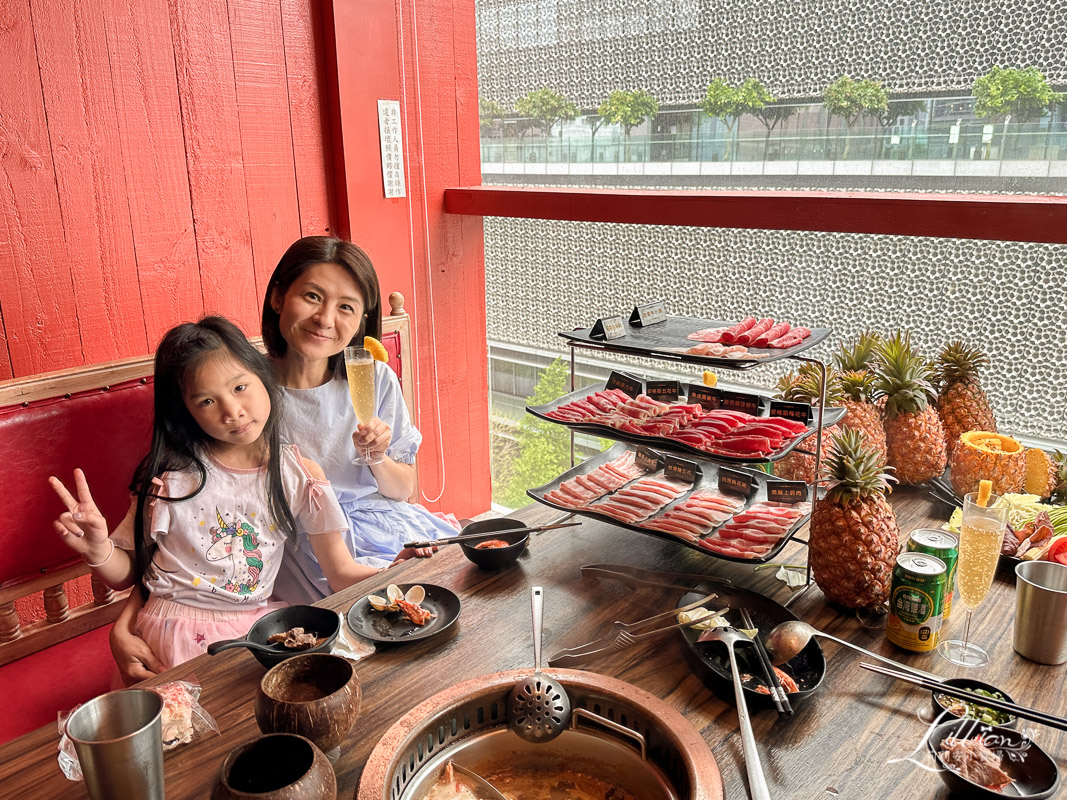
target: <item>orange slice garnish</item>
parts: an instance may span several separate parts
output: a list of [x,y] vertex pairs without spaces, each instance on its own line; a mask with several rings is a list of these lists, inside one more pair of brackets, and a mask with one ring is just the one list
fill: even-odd
[[378,361],[389,362],[389,354],[382,342],[375,338],[367,335],[364,339],[363,347],[370,352],[373,358]]

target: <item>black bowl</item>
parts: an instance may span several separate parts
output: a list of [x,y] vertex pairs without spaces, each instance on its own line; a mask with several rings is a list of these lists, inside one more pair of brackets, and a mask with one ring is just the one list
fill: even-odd
[[509,542],[509,547],[486,549],[478,549],[476,541],[459,543],[464,555],[472,562],[484,569],[499,570],[512,566],[528,546],[529,533],[509,533],[508,531],[528,527],[525,523],[513,519],[501,518],[468,524],[462,531],[463,535],[482,533],[494,533],[494,538]]
[[1039,747],[1021,733],[1004,727],[994,727],[968,719],[958,719],[935,727],[926,741],[933,756],[941,777],[950,790],[962,797],[1001,798],[1007,795],[968,780],[944,765],[938,754],[941,742],[949,736],[968,739],[981,736],[988,747],[1002,757],[1001,767],[1011,778],[1015,796],[1036,800],[1051,797],[1059,787],[1059,771],[1054,761]]
[[[980,689],[989,692],[996,692],[1003,696],[1006,702],[1015,702],[1008,694],[1001,689],[993,685],[969,678],[949,678],[941,681],[942,683],[972,691]],[[934,721],[939,723],[958,719],[955,715],[947,713],[947,707],[938,699],[940,695],[949,693],[938,691],[932,691],[932,704],[934,716]],[[1018,717],[1010,716],[1008,722],[993,726],[1000,728],[1015,728],[1018,723]],[[967,698],[969,702],[980,705],[979,701],[971,701]]]
[[[224,649],[240,645],[245,640],[271,648],[271,653],[250,650],[256,659],[264,666],[269,668],[293,656],[308,653],[329,652],[340,631],[340,618],[337,612],[328,609],[307,605],[294,605],[271,612],[260,618],[249,631],[244,640],[234,640],[212,643],[207,650],[212,655]],[[268,639],[275,634],[284,633],[297,626],[327,639],[322,644],[306,649],[287,648],[282,645],[268,643]]]

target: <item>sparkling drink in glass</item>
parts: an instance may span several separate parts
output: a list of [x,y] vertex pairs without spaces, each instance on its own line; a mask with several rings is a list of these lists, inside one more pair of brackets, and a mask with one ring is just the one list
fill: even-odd
[[1008,507],[993,508],[1000,496],[991,494],[985,507],[977,505],[977,493],[969,493],[964,499],[957,568],[957,584],[959,599],[967,614],[963,639],[948,640],[939,645],[938,652],[949,661],[960,666],[973,667],[983,666],[989,663],[989,657],[984,649],[968,641],[972,613],[988,595],[998,563],[1007,522]]
[[[349,347],[344,349],[344,357],[348,384],[353,408],[358,422],[363,425],[369,424],[375,415],[375,366],[373,357],[369,351],[361,347]],[[357,456],[353,463],[365,465],[378,464],[383,460],[381,454],[372,454],[368,449],[364,449]]]

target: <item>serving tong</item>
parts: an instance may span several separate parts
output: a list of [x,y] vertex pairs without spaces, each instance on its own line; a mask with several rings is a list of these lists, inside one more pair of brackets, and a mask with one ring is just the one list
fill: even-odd
[[711,618],[725,614],[729,609],[718,610],[708,617],[688,622],[678,622],[651,630],[634,633],[634,631],[656,622],[699,607],[716,597],[716,593],[710,593],[689,604],[660,613],[642,620],[628,623],[617,620],[612,623],[612,627],[615,632],[578,646],[561,650],[549,658],[549,665],[557,667],[567,667],[580,665],[611,652],[616,652],[638,643],[643,640],[671,630],[697,625]]

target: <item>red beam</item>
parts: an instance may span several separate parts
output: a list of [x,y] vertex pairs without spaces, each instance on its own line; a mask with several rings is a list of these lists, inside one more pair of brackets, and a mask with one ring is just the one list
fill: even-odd
[[472,186],[445,190],[445,211],[456,214],[578,221],[755,229],[796,230],[1067,244],[1067,197],[891,193],[754,191],[670,191]]

